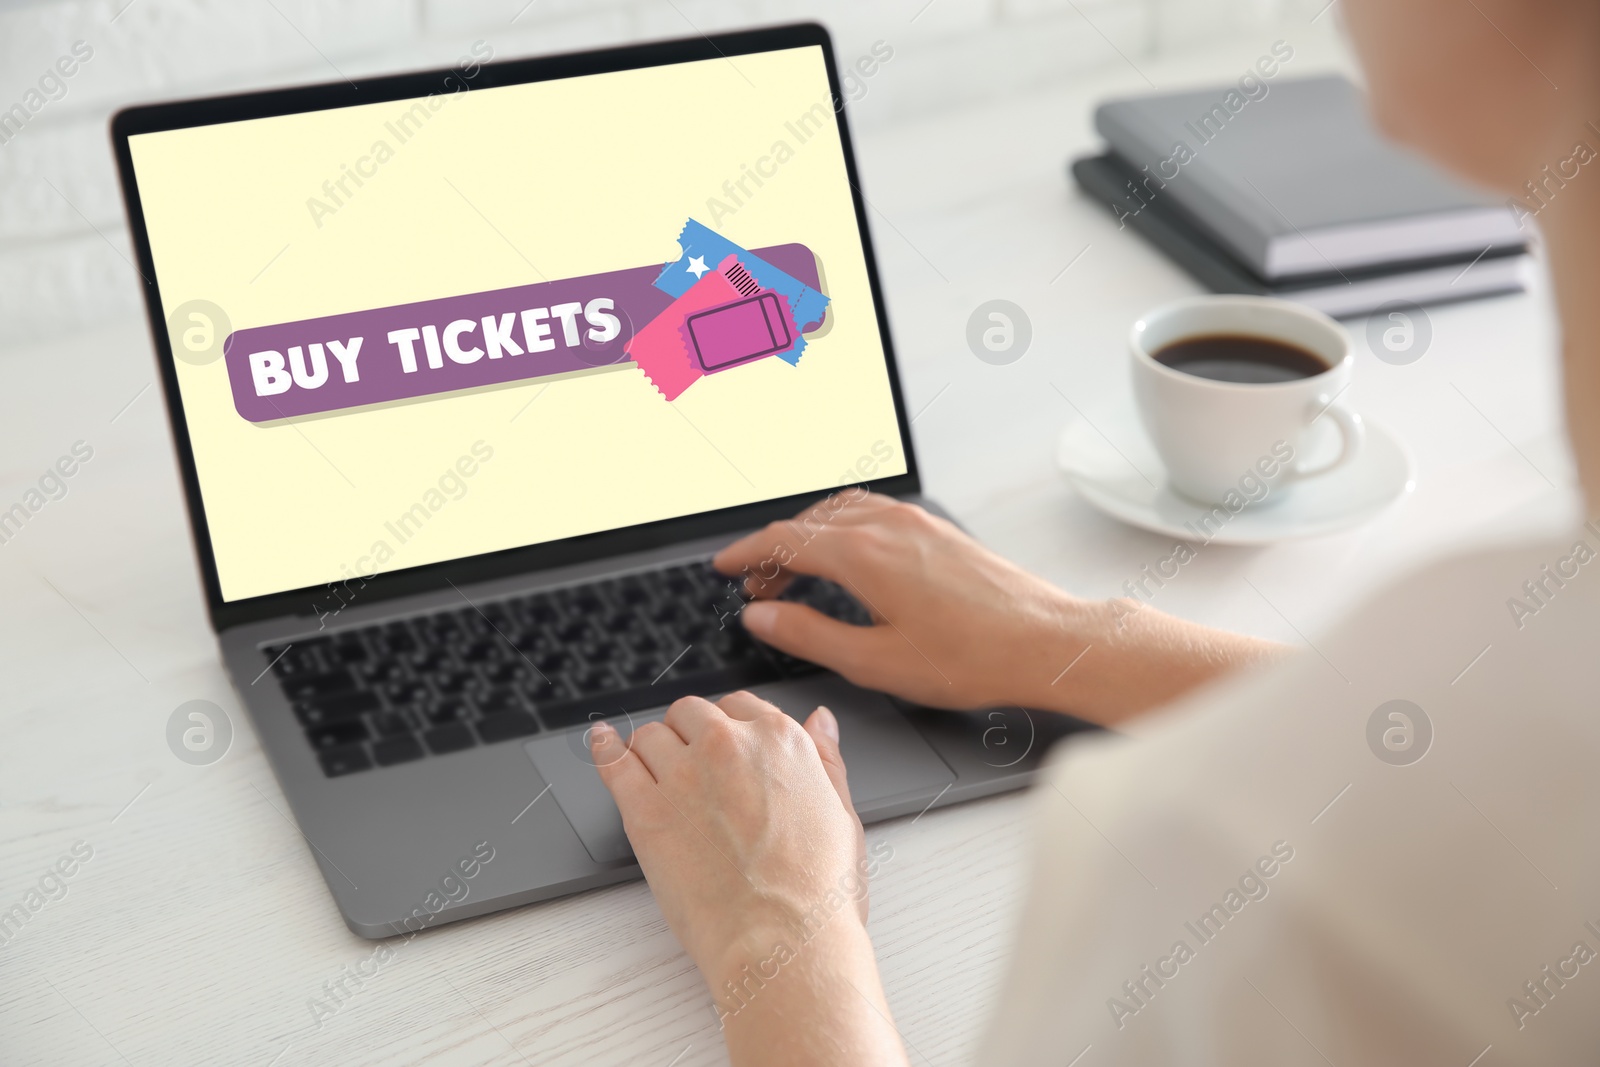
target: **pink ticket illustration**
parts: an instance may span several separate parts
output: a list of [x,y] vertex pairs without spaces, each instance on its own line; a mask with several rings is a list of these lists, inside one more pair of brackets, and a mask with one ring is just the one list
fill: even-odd
[[792,348],[800,329],[786,300],[778,294],[762,289],[734,254],[727,255],[714,270],[706,271],[662,312],[637,332],[627,346],[628,354],[667,400],[674,400],[702,376],[739,366]]
[[738,365],[785,350],[793,343],[784,301],[773,292],[764,292],[758,295],[688,316],[685,327],[691,353],[704,371],[708,373]]

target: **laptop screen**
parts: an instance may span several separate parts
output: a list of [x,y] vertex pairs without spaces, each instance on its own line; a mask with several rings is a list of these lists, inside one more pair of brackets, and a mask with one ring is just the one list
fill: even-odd
[[425,97],[132,135],[128,144],[175,362],[175,371],[223,600],[229,602],[905,474],[908,468],[821,47],[812,46],[523,84],[472,88],[480,57],[468,57]]

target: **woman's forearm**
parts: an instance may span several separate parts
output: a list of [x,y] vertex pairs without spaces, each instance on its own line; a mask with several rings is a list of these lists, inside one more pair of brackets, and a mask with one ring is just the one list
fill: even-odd
[[1109,727],[1169,703],[1197,687],[1239,670],[1269,664],[1290,653],[1289,646],[1209,627],[1163,613],[1133,598],[1104,601],[1081,600],[1063,595],[1058,611],[1039,628],[1037,657],[1044,668],[1015,683],[1013,700],[1025,706],[1072,714]]
[[866,1065],[897,1067],[908,1062],[882,990],[871,942],[851,908],[835,914],[814,931],[783,931],[766,936],[751,936],[738,953],[728,959],[715,978],[707,975],[733,1066],[744,1067],[860,1067]]

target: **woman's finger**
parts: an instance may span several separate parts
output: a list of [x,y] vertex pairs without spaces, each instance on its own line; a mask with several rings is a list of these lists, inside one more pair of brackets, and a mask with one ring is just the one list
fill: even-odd
[[673,760],[685,754],[687,750],[685,742],[674,729],[659,721],[652,721],[635,729],[628,745],[656,782],[661,781]]
[[794,572],[778,568],[769,568],[765,573],[777,572],[771,577],[766,577],[761,574],[753,573],[745,574],[743,580],[743,591],[748,597],[756,599],[775,599],[788,589],[797,576]]
[[711,726],[715,720],[724,717],[723,709],[700,696],[686,696],[674,702],[669,708],[663,721],[686,743],[691,743]]
[[853,495],[847,492],[832,496],[822,505],[830,510],[834,520],[855,523],[865,522],[881,516],[883,510],[896,506],[899,502],[894,498],[886,495],[870,492],[863,495]]
[[712,560],[714,568],[726,575],[744,574],[770,583],[783,574],[805,574],[835,579],[843,563],[837,536],[830,536],[837,528],[827,523],[808,523],[796,520],[783,520],[771,524],[734,542],[719,552]]
[[885,653],[885,634],[892,632],[885,626],[855,626],[831,618],[805,604],[774,601],[755,601],[743,608],[742,621],[747,631],[759,640],[787,653],[831,669],[853,680],[859,680],[875,658]]
[[746,691],[741,690],[729,694],[718,701],[717,705],[729,718],[749,722],[770,714],[783,714],[780,710],[768,702]]
[[591,754],[602,781],[625,816],[643,804],[651,802],[657,795],[654,776],[609,723],[601,722],[590,729]]
[[805,720],[804,727],[816,747],[828,776],[846,809],[854,813],[848,785],[846,768],[840,748],[840,734],[838,720],[826,706],[820,706]]

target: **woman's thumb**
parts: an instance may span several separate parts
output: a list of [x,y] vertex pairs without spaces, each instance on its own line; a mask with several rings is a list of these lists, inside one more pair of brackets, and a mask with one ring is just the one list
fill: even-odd
[[804,728],[815,744],[829,778],[847,809],[853,811],[848,785],[846,768],[839,746],[840,733],[837,719],[828,707],[820,706],[805,720]]

